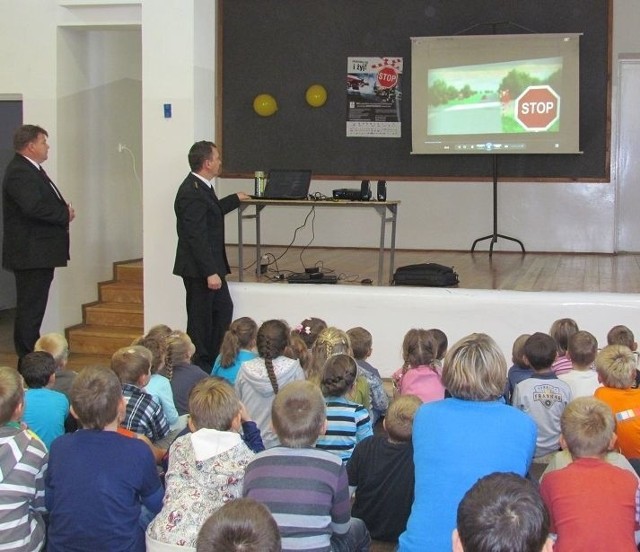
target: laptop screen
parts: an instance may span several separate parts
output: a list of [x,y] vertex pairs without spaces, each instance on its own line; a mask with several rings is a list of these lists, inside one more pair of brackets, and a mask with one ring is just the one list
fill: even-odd
[[273,169],[269,171],[269,176],[263,197],[267,199],[307,199],[309,191],[311,176],[311,170]]

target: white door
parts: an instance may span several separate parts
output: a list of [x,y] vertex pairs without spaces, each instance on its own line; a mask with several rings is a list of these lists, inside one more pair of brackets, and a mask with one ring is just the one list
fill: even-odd
[[612,153],[616,168],[613,176],[617,185],[616,200],[617,204],[616,239],[616,252],[640,252],[640,113],[638,93],[640,89],[640,55],[618,60],[619,90],[616,114],[618,133],[613,142],[618,148]]

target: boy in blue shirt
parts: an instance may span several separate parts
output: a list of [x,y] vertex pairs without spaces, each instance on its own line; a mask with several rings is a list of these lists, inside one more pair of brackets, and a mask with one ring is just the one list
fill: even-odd
[[53,355],[42,351],[29,353],[22,358],[19,364],[19,371],[22,376],[27,387],[25,394],[25,405],[23,420],[27,425],[42,441],[49,450],[53,440],[65,433],[65,420],[69,413],[69,401],[63,393],[54,390],[56,365]]
[[71,411],[83,428],[76,432],[62,436],[53,443],[50,453],[49,467],[45,480],[45,504],[50,513],[47,548],[49,552],[84,552],[90,550],[145,552],[144,531],[146,527],[143,520],[160,512],[164,494],[151,450],[143,441],[121,435],[117,432],[120,418],[124,415],[125,408],[120,380],[111,369],[90,366],[78,374],[71,389]]

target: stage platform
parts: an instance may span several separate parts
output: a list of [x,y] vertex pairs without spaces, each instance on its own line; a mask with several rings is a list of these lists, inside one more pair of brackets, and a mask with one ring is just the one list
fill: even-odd
[[[434,251],[396,252],[397,265],[428,261],[454,266],[460,277],[460,286],[456,288],[430,288],[360,285],[362,278],[375,279],[378,252],[367,250],[296,249],[287,254],[269,267],[266,275],[257,277],[253,267],[245,267],[245,281],[230,284],[236,307],[234,316],[250,316],[259,321],[271,318],[281,318],[294,325],[308,316],[323,317],[329,324],[345,329],[355,326],[365,326],[374,337],[372,362],[386,378],[402,364],[401,345],[405,332],[412,327],[441,328],[448,336],[450,344],[471,332],[483,332],[493,336],[510,362],[512,343],[521,333],[548,332],[553,320],[566,317],[575,319],[580,327],[593,333],[601,346],[606,344],[606,333],[615,324],[624,324],[640,334],[640,255],[590,255],[495,253],[490,260],[486,252],[467,253]],[[291,285],[278,279],[278,274],[287,274],[289,270],[299,272],[310,266],[319,266],[340,276],[338,285]],[[283,248],[266,248],[277,257]]]

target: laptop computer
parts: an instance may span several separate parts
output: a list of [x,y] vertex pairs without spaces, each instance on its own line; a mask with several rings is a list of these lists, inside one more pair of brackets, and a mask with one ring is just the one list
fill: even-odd
[[311,170],[304,170],[300,169],[296,170],[288,169],[273,169],[269,171],[268,180],[262,197],[250,196],[254,199],[293,200],[298,200],[307,199],[309,191],[311,178]]

